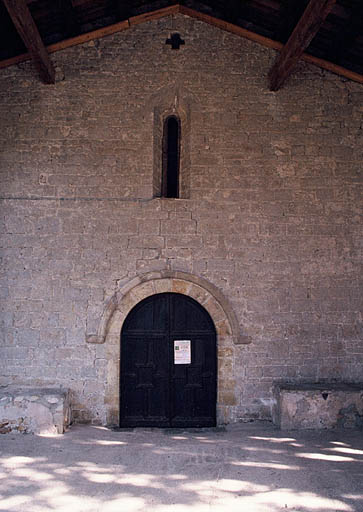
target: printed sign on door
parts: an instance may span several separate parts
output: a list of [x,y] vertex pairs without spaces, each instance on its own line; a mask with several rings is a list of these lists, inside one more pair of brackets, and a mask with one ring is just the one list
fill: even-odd
[[174,364],[190,364],[191,362],[191,341],[189,340],[175,340],[174,343]]

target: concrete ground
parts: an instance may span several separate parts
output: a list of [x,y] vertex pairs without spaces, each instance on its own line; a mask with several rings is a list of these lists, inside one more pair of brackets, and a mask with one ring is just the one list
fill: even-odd
[[185,431],[181,430],[144,429],[115,431],[93,426],[74,426],[65,435],[45,436],[10,434],[0,436],[0,511],[24,512],[137,512],[141,511],[162,512],[215,512],[219,511],[260,512],[292,511],[308,512],[363,511],[363,431],[325,431],[285,432],[277,430],[271,425],[239,424],[226,429]]

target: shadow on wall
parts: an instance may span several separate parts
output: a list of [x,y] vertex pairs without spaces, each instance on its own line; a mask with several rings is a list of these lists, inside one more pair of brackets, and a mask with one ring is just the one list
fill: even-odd
[[275,431],[270,425],[265,428],[242,425],[225,431],[144,429],[114,432],[103,427],[77,426],[63,436],[49,437],[25,435],[6,435],[0,437],[0,510],[39,512],[59,511],[88,512],[187,511],[224,511],[273,512],[287,510],[306,512],[357,512],[363,510],[363,439],[360,431],[288,432]]

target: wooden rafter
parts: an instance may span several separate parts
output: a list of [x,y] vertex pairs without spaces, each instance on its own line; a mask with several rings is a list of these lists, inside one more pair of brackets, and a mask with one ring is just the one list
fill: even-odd
[[[222,30],[229,32],[248,39],[269,48],[282,51],[284,45],[281,43],[236,25],[232,24],[209,15],[181,5],[180,8],[180,13],[200,20],[213,26],[217,27]],[[355,81],[363,84],[363,75],[342,67],[333,63],[306,53],[305,53],[300,57],[304,61],[318,66],[322,68]]]
[[311,0],[287,42],[269,73],[270,83],[270,88],[273,92],[279,89],[290,74],[292,70],[316,34],[337,0]]
[[55,83],[55,70],[52,64],[47,51],[43,43],[36,25],[35,24],[25,0],[3,0],[16,29],[23,41],[43,81],[50,84]]
[[[274,49],[278,51],[282,51],[284,45],[280,42],[266,37],[236,25],[186,7],[182,5],[175,4],[175,5],[146,14],[139,15],[109,26],[105,27],[70,38],[47,46],[47,51],[51,53],[101,38],[126,30],[132,25],[174,14],[180,13],[197,19],[223,30],[248,39],[263,46]],[[329,71],[357,82],[363,84],[363,75],[350,70],[326,60],[305,53],[301,56],[301,60],[318,66]],[[30,60],[31,56],[28,53],[19,55],[0,61],[0,69]],[[72,0],[74,6],[77,0]]]

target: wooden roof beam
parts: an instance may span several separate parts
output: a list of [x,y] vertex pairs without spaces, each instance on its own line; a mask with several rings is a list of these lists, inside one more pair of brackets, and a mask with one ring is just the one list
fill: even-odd
[[3,0],[16,29],[23,41],[39,73],[42,80],[46,83],[51,84],[55,84],[55,70],[40,36],[39,32],[30,12],[25,0]]
[[[223,30],[248,39],[264,46],[278,51],[282,51],[284,45],[280,42],[271,39],[246,29],[178,4],[174,5],[154,12],[155,19],[179,12],[186,15],[202,21]],[[52,53],[90,41],[105,37],[128,29],[131,25],[130,20],[126,20],[121,22],[73,37],[47,46],[47,52]],[[357,82],[363,85],[363,75],[355,72],[333,63],[306,53],[304,53],[300,59],[320,67],[336,74]],[[29,52],[0,61],[0,69],[30,60]],[[140,17],[139,22],[148,21],[144,14],[131,18],[133,24],[137,24]],[[72,0],[73,4],[82,0]]]
[[271,69],[269,74],[270,82],[270,90],[275,91],[279,89],[288,77],[310,43],[318,31],[337,0],[310,0],[308,5],[275,63]]

